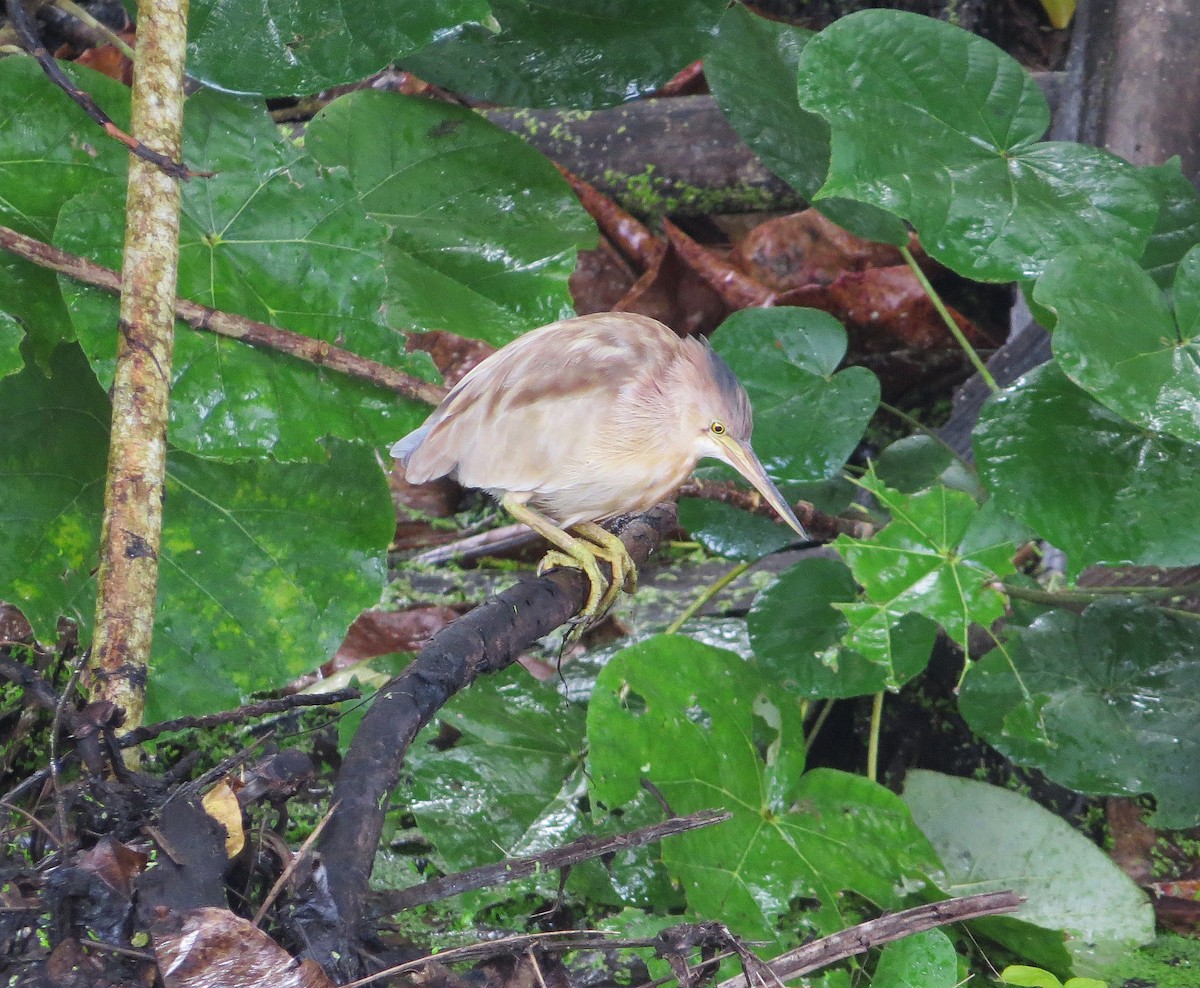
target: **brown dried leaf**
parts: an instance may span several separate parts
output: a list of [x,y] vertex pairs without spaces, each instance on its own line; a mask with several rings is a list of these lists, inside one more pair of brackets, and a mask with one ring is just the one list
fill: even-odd
[[743,273],[728,260],[705,248],[693,240],[674,224],[664,217],[663,226],[672,247],[687,268],[694,272],[717,294],[728,309],[734,311],[746,308],[774,304],[774,292]]
[[903,257],[895,247],[863,240],[831,222],[813,208],[764,222],[750,231],[731,253],[730,261],[753,280],[773,290],[781,292],[804,286],[829,284],[845,272],[903,264]]
[[101,839],[90,849],[79,856],[75,865],[96,875],[108,885],[128,898],[132,895],[134,879],[141,874],[149,860],[148,854],[125,845],[109,836]]
[[260,929],[226,909],[208,907],[189,911],[177,925],[159,927],[154,934],[154,947],[165,988],[260,988],[264,984],[276,988],[335,988],[317,964],[310,960],[299,963]]
[[323,669],[329,674],[369,658],[401,652],[418,651],[433,635],[459,616],[459,612],[447,605],[430,605],[399,611],[366,610],[352,624],[341,646],[330,661]]
[[597,249],[578,252],[577,265],[569,279],[569,285],[575,310],[580,315],[611,311],[636,283],[637,277],[629,266],[607,239],[602,238]]
[[[957,344],[913,273],[906,265],[846,272],[827,285],[815,284],[793,289],[779,296],[776,304],[810,307],[826,311],[842,322],[848,333],[851,353],[880,353],[897,349],[932,350],[956,347]],[[971,343],[987,343],[977,327],[951,308],[950,314]]]
[[445,331],[434,331],[411,333],[407,336],[406,348],[409,352],[420,351],[427,352],[442,375],[447,388],[451,388],[475,366],[497,349],[485,341],[462,336]]

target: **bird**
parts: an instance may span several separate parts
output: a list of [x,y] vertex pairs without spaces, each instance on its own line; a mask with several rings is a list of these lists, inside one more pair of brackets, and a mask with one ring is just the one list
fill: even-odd
[[[588,579],[588,593],[577,619],[583,627],[606,614],[620,591],[636,592],[637,568],[621,541],[599,524],[623,514],[641,511],[672,497],[703,457],[723,461],[742,474],[803,541],[810,538],[772,481],[751,446],[752,414],[748,396],[730,368],[703,338],[681,337],[658,320],[634,313],[595,313],[557,321],[525,333],[485,358],[456,384],[421,426],[390,447],[410,483],[419,484],[446,477],[489,493],[511,517],[545,538],[553,547],[538,566],[538,574],[559,566],[581,569]],[[598,560],[611,566],[612,580],[601,575]]]

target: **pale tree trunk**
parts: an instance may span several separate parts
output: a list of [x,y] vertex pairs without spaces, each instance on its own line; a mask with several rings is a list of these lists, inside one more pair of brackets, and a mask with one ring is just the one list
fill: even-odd
[[[106,488],[94,644],[86,682],[93,700],[108,700],[125,711],[127,728],[141,721],[155,610],[166,459],[166,432],[175,312],[180,192],[179,182],[153,164],[131,154],[128,184],[127,219],[117,357],[112,394],[112,427]],[[131,131],[147,148],[180,160],[184,92],[183,85],[187,0],[139,0]]]

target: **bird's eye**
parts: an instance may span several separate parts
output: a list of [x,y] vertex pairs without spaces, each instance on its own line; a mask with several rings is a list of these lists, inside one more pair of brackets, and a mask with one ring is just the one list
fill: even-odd
[[710,426],[710,430],[714,435],[719,436],[726,434],[726,426],[720,421],[713,421]]

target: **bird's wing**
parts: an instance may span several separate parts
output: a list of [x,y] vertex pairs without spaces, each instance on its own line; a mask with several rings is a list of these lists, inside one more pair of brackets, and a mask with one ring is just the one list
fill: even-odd
[[[481,363],[454,388],[433,416],[414,434],[406,465],[408,478],[417,483],[452,473],[466,486],[509,492],[545,491],[560,481],[565,467],[583,457],[598,424],[619,405],[622,389],[645,376],[658,377],[677,351],[678,341],[670,331],[654,320],[604,314],[556,323],[528,333]],[[409,446],[407,438],[397,446]]]

